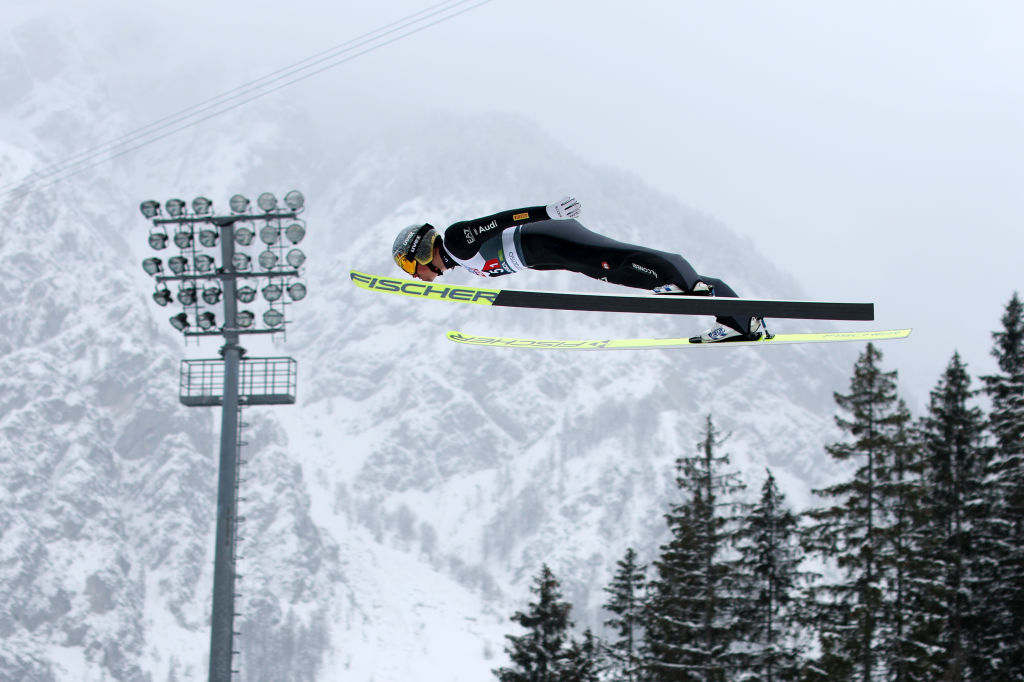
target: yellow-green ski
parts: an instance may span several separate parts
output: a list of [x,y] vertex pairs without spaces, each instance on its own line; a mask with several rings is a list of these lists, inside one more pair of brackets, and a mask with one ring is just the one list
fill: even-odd
[[562,350],[629,350],[662,349],[689,347],[713,347],[717,348],[755,345],[762,346],[788,344],[844,342],[864,342],[906,338],[911,333],[911,329],[847,332],[781,334],[753,341],[730,341],[715,343],[691,343],[688,338],[556,340],[516,338],[467,335],[457,331],[451,331],[446,335],[451,341],[470,345],[511,348]]
[[771,300],[642,294],[602,294],[489,289],[374,275],[351,270],[350,277],[353,284],[363,289],[435,301],[463,303],[501,307],[583,311],[717,316],[846,320],[870,321],[874,319],[873,303],[860,303]]

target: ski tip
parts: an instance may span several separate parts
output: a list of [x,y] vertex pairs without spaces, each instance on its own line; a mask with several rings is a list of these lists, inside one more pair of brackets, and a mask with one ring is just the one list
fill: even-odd
[[367,288],[374,278],[370,275],[356,270],[350,270],[350,280],[355,284],[363,288]]

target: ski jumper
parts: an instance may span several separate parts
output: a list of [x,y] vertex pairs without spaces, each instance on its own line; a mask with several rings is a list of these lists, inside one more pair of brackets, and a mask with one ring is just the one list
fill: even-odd
[[[722,280],[701,275],[680,255],[616,241],[588,230],[575,219],[551,220],[544,205],[510,210],[481,218],[453,223],[444,232],[442,255],[449,265],[459,264],[479,276],[490,277],[510,274],[525,269],[571,271],[614,284],[648,290],[671,284],[680,288],[684,294],[701,295],[692,293],[698,281],[710,285],[715,296],[738,297],[733,289]],[[745,333],[750,322],[720,315],[718,322]]]

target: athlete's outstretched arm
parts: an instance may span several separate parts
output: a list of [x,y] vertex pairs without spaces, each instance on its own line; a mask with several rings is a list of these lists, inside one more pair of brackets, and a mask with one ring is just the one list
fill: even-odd
[[470,258],[478,251],[480,242],[510,227],[546,220],[572,218],[580,214],[580,203],[572,197],[568,196],[555,203],[545,206],[535,206],[513,209],[475,219],[454,223],[445,230],[444,239],[445,247],[450,254],[458,258]]

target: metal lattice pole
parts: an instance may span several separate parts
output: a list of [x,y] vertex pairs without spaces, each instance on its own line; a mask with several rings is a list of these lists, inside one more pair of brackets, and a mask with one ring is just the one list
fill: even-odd
[[[209,678],[210,682],[231,682],[234,629],[234,600],[236,573],[234,541],[237,535],[238,512],[236,491],[238,484],[237,455],[238,441],[239,373],[242,353],[237,332],[229,331],[234,325],[229,323],[224,332],[225,344],[221,351],[224,358],[224,379],[219,467],[216,535]],[[237,317],[236,280],[228,275],[223,281],[226,320],[233,321]],[[222,227],[222,261],[230,273],[233,269],[234,246],[233,223]]]

